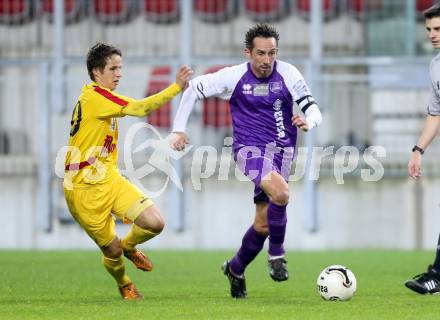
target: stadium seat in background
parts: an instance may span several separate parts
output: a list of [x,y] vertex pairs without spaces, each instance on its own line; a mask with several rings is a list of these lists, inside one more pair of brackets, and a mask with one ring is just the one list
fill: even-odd
[[[329,20],[333,18],[336,18],[337,16],[336,0],[322,0],[323,16],[325,20]],[[310,19],[311,7],[311,0],[296,0],[296,10],[301,17],[306,19]]]
[[416,10],[420,12],[422,12],[426,10],[433,5],[435,5],[433,4],[438,1],[433,0],[416,0]]
[[[86,16],[87,12],[87,4],[85,0],[64,0],[65,23],[68,24],[77,22],[81,20]],[[53,20],[54,6],[54,0],[43,0],[43,5],[42,7],[44,15],[48,17],[50,22],[54,21]]]
[[271,22],[279,20],[289,15],[290,11],[290,1],[286,0],[244,0],[244,8],[246,15],[250,17],[253,20],[259,22]]
[[[159,92],[167,87],[171,84],[171,66],[163,66],[161,67],[156,67],[152,70],[150,79],[147,87],[147,91],[146,95],[149,96]],[[169,102],[157,110],[151,113],[147,117],[147,122],[152,125],[156,127],[168,129],[171,127],[172,107],[171,102]]]
[[437,1],[433,0],[416,0],[416,10],[418,19],[423,20],[424,20],[423,12],[432,6]]
[[0,131],[0,155],[8,154],[9,152],[9,140],[6,132],[1,130]]
[[92,5],[93,13],[96,19],[100,22],[106,24],[117,24],[126,23],[132,20],[139,12],[139,6],[140,2],[132,0],[93,0]]
[[[232,121],[230,111],[230,106],[228,102],[219,98],[215,98],[211,97],[203,100],[203,125],[206,127],[210,127],[216,129],[226,128],[227,129],[231,127]],[[205,74],[214,73],[225,66],[214,66],[209,68],[205,72]]]
[[358,19],[364,20],[367,16],[371,16],[369,17],[374,18],[382,13],[384,9],[384,4],[383,0],[348,0],[348,13]]
[[216,23],[220,23],[225,22],[237,16],[238,12],[238,4],[237,0],[194,0],[194,11],[196,16],[201,20],[207,22]]
[[10,25],[17,25],[26,23],[32,21],[35,17],[38,10],[38,2],[33,0],[0,0],[0,23]]
[[148,20],[157,23],[177,23],[180,19],[180,4],[179,0],[144,0],[143,6],[145,15]]
[[0,154],[15,155],[25,155],[30,153],[28,137],[26,132],[20,129],[8,129],[6,130],[0,130]]

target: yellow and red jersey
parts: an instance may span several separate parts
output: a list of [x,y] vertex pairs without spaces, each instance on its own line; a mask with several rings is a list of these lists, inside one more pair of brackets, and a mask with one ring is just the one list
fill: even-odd
[[76,104],[72,115],[69,145],[71,148],[67,154],[65,165],[66,177],[70,177],[73,184],[90,183],[102,183],[108,181],[111,177],[112,173],[118,172],[117,166],[118,156],[117,146],[118,134],[118,128],[117,117],[125,116],[121,111],[134,99],[116,94],[110,90],[100,87],[97,83],[93,83],[83,86],[81,94]]
[[168,88],[152,96],[139,100],[120,95],[100,86],[94,82],[84,86],[72,115],[69,143],[69,150],[66,157],[64,187],[71,188],[71,184],[90,184],[103,183],[109,181],[114,173],[118,173],[117,163],[118,159],[117,145],[118,135],[118,129],[117,118],[127,115],[138,116],[143,116],[159,108],[181,92],[181,88],[175,83],[171,84]]

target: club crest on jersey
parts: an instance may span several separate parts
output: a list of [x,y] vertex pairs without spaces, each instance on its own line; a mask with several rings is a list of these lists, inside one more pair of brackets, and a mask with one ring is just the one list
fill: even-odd
[[269,84],[265,83],[261,84],[254,84],[253,93],[254,96],[268,96],[269,94]]
[[278,82],[269,82],[269,88],[270,92],[275,93],[281,92],[282,88],[282,82],[280,81],[276,81]]
[[243,89],[242,93],[246,95],[246,94],[250,95],[248,94],[252,94],[252,86],[250,84],[246,83],[244,85],[243,83],[242,89]]

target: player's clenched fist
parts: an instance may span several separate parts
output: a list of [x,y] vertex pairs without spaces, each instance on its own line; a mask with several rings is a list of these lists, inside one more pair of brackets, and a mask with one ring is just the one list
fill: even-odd
[[190,143],[189,142],[189,140],[186,134],[182,132],[174,132],[174,137],[172,138],[170,143],[171,147],[173,150],[182,151],[185,149],[186,144]]
[[190,67],[186,65],[182,65],[179,69],[176,75],[176,82],[183,90],[186,89],[186,88],[191,77],[193,73],[193,71]]
[[291,120],[292,120],[292,124],[294,125],[303,131],[308,131],[309,129],[309,127],[305,119],[298,115],[294,115],[296,116],[293,116]]

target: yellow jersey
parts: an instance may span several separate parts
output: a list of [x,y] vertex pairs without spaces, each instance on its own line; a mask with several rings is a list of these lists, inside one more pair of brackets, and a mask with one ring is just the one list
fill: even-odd
[[139,100],[120,95],[93,82],[84,86],[73,111],[72,117],[68,151],[66,156],[65,167],[64,187],[69,189],[78,184],[89,184],[104,183],[110,180],[113,174],[118,173],[118,152],[117,148],[118,132],[117,118],[127,115],[143,116],[165,104],[180,92],[181,88],[175,83],[164,90],[155,95]]

